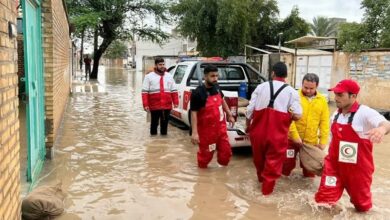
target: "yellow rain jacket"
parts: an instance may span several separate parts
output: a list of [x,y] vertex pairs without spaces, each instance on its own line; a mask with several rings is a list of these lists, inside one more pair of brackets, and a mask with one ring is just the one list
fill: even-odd
[[321,94],[317,91],[316,95],[311,98],[306,97],[300,89],[299,91],[300,99],[303,111],[302,118],[299,120],[292,123],[290,127],[289,134],[289,138],[295,140],[301,138],[303,142],[311,145],[322,144],[324,145],[328,143],[329,134],[330,128],[330,120],[328,104],[326,98]]

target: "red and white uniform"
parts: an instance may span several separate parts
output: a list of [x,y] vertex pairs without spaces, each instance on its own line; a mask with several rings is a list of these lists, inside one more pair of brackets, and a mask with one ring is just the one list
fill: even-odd
[[380,123],[386,121],[384,117],[374,110],[364,105],[359,105],[356,101],[351,108],[350,113],[343,115],[340,110],[335,113],[332,118],[333,123],[331,127],[332,139],[330,144],[329,153],[325,159],[324,168],[319,189],[315,196],[315,200],[319,203],[334,204],[340,199],[345,187],[350,197],[352,202],[357,210],[362,212],[367,211],[372,207],[371,193],[370,189],[372,181],[372,175],[374,171],[373,156],[372,154],[373,146],[372,142],[368,139],[365,133],[373,128],[378,127]]
[[143,82],[142,93],[142,99],[144,108],[148,107],[151,110],[168,110],[172,109],[172,103],[177,106],[179,102],[178,99],[178,94],[174,81],[173,77],[166,71],[162,76],[154,72],[150,72],[150,73],[146,75]]
[[291,114],[288,112],[289,110],[296,114],[302,114],[302,110],[299,97],[297,91],[283,82],[274,80],[270,83],[264,83],[258,86],[253,93],[247,112],[247,118],[252,120],[249,130],[252,147],[254,163],[257,171],[258,180],[262,183],[262,194],[267,195],[273,192],[274,187],[276,180],[282,175],[282,168],[288,144],[288,132],[291,121]]
[[223,100],[220,94],[218,92],[217,94],[208,96],[205,106],[197,112],[197,126],[199,138],[199,150],[197,154],[198,164],[199,168],[206,168],[208,164],[212,159],[215,150],[217,150],[217,160],[219,164],[226,166],[229,162],[232,155],[231,148],[228,139],[227,132],[226,121],[222,106]]

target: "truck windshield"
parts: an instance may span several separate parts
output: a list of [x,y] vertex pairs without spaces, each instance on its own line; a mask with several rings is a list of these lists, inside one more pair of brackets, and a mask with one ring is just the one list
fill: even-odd
[[[218,80],[245,80],[245,75],[242,68],[237,66],[218,66],[218,70],[219,74]],[[193,74],[191,79],[193,80],[197,80],[198,79],[197,74]],[[204,69],[204,67],[201,67],[201,72],[203,75]]]
[[176,70],[173,76],[174,80],[176,84],[180,84],[182,81],[186,71],[188,67],[187,65],[179,65],[176,69]]

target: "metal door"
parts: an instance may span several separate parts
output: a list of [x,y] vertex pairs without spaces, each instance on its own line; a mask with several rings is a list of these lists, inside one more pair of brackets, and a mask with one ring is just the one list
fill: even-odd
[[320,79],[319,88],[326,90],[331,87],[330,86],[332,66],[332,63],[333,55],[314,55],[312,56],[297,56],[296,77],[295,76],[296,80],[295,88],[301,88],[303,76],[307,73],[314,73],[318,75]]
[[42,168],[45,156],[45,143],[44,120],[44,90],[43,67],[42,44],[41,15],[40,0],[22,0],[23,14],[24,51],[25,77],[26,91],[25,98],[27,117],[27,141],[28,153],[27,180],[33,182],[36,180]]

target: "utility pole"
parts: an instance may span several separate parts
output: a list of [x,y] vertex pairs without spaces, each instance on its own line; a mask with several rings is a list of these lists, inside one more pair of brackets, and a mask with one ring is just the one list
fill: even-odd
[[278,33],[279,41],[278,42],[279,54],[280,56],[281,50],[281,37],[283,34],[283,32],[279,32],[281,33]]

